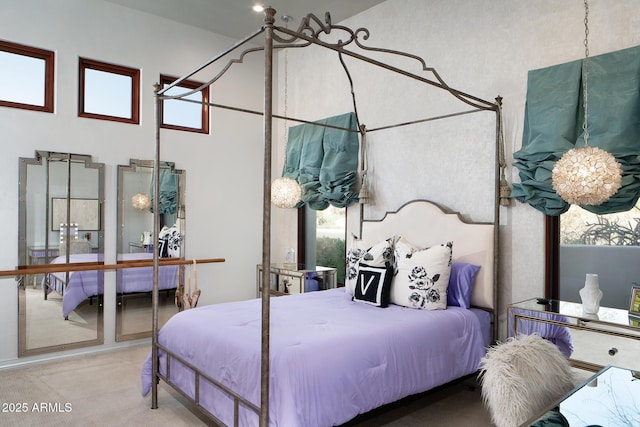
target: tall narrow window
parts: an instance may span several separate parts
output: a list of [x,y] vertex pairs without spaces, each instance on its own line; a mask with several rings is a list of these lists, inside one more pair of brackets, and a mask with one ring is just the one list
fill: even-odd
[[[188,101],[178,100],[163,100],[160,107],[161,123],[162,128],[209,134],[209,87],[206,87],[183,98]],[[172,96],[179,95],[201,87],[203,83],[190,80],[185,80],[168,90],[165,95]],[[178,80],[174,77],[160,75],[160,81],[163,88]]]
[[337,282],[343,285],[345,281],[346,253],[345,239],[346,233],[346,208],[340,208],[331,206],[324,210],[316,212],[316,261],[318,265],[335,268],[337,269]]
[[80,58],[79,65],[79,107],[78,116],[83,117],[136,124],[139,124],[140,80],[140,70],[122,66],[110,64],[84,58]]
[[298,210],[298,235],[299,239],[298,246],[300,254],[297,260],[307,268],[314,268],[318,266],[336,268],[338,285],[343,285],[345,280],[346,254],[345,238],[346,234],[346,208],[339,208],[331,206],[321,211],[316,211],[306,206]]
[[26,109],[52,113],[54,109],[54,62],[55,56],[54,52],[0,40],[0,106]]
[[[554,290],[552,297],[567,301],[580,302],[579,289],[584,287],[586,273],[597,274],[604,294],[601,304],[605,306],[625,309],[629,308],[629,298],[633,284],[638,283],[640,275],[640,265],[637,261],[640,254],[640,202],[631,210],[614,214],[596,215],[574,205],[565,213],[558,217],[548,217],[559,219],[558,227],[548,227],[548,233],[556,233],[557,248],[547,246],[547,267],[551,274],[551,289]],[[549,251],[557,251],[557,260],[552,262],[549,256]],[[548,241],[553,242],[555,236],[547,235]]]

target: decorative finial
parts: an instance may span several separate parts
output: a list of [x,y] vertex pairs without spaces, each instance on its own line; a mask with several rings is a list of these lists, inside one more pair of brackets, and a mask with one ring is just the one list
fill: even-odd
[[271,7],[268,7],[264,9],[265,17],[264,22],[267,24],[272,24],[275,22],[275,18],[276,10]]

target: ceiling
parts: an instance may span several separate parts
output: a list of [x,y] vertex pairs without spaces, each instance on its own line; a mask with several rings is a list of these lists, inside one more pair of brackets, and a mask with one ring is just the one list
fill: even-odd
[[[287,15],[293,18],[288,25],[292,28],[297,28],[302,18],[311,12],[323,20],[326,11],[330,12],[333,23],[337,23],[385,1],[383,0],[272,0],[268,3],[258,0],[106,0],[113,3],[207,30],[236,39],[241,39],[259,29],[263,22],[264,14],[255,12],[251,8],[256,4],[269,5],[276,9],[278,18]],[[284,25],[281,20],[277,25]]]

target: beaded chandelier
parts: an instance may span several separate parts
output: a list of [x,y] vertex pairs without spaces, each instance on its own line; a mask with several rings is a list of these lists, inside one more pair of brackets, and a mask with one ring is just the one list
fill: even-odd
[[297,181],[288,177],[281,177],[272,181],[271,188],[271,198],[272,202],[276,207],[283,208],[294,208],[300,200],[302,195],[301,192],[301,188]]
[[552,184],[558,195],[568,203],[580,205],[599,205],[607,200],[617,192],[621,185],[621,167],[612,154],[597,147],[586,146],[569,150],[562,157],[554,166],[553,171]]
[[149,209],[151,205],[151,199],[149,195],[141,193],[138,193],[133,196],[132,195],[131,202],[133,207],[138,210],[143,211]]

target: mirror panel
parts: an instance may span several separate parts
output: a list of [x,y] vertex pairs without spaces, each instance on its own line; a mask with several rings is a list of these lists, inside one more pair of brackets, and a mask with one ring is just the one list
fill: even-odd
[[[161,162],[160,173],[160,235],[155,239],[153,235],[153,174],[154,162],[150,160],[131,159],[129,165],[118,165],[118,172],[118,262],[153,259],[153,250],[158,250],[160,257],[181,257],[184,252],[184,236],[185,214],[184,204],[185,172],[176,168],[172,162]],[[152,315],[151,292],[153,284],[153,274],[151,266],[134,268],[119,269],[116,274],[116,341],[121,341],[151,336],[152,328]],[[160,327],[178,310],[175,304],[175,291],[178,281],[182,279],[182,268],[178,266],[160,266],[158,281],[159,291],[158,310]]]
[[[35,158],[19,158],[19,265],[59,264],[95,262],[103,263],[103,241],[104,164],[93,163],[90,155],[37,151]],[[104,284],[104,272],[100,270],[69,272],[54,272],[24,276],[20,283],[19,294],[19,357],[98,344],[103,343],[103,322],[102,299]]]

